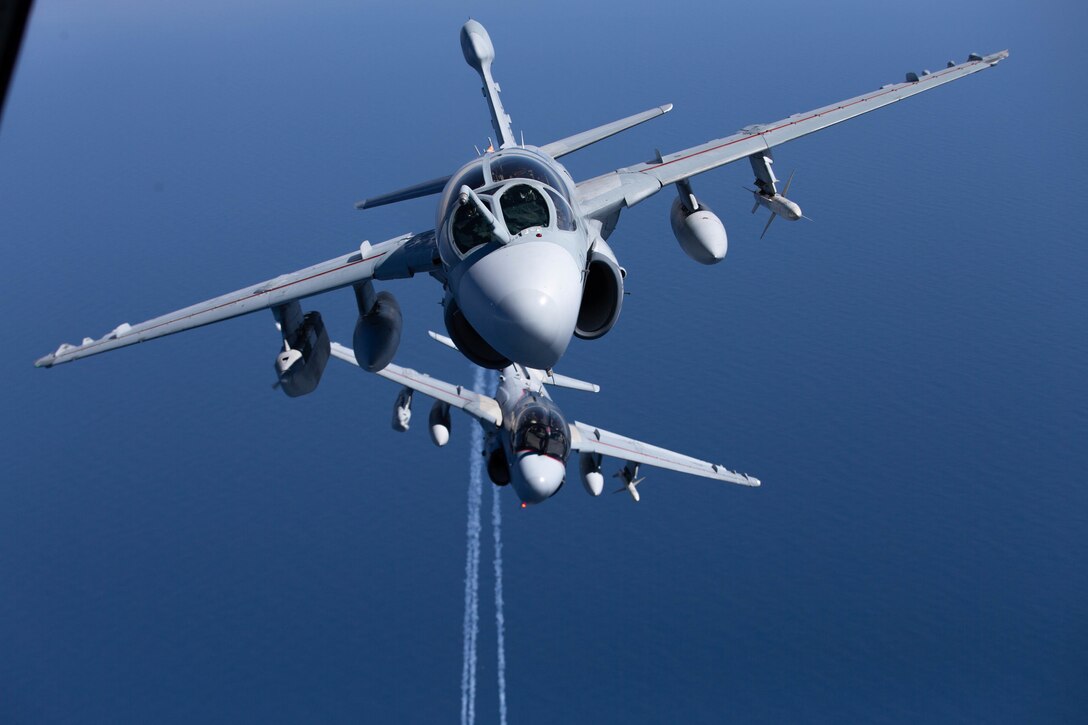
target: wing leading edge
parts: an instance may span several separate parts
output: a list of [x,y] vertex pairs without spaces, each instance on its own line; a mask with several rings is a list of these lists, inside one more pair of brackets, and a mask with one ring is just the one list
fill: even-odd
[[364,242],[358,251],[196,304],[135,325],[124,323],[99,339],[86,338],[79,345],[63,344],[54,352],[39,359],[34,363],[38,367],[48,367],[228,319],[371,279],[391,279],[405,277],[437,268],[437,253],[433,230],[420,234],[408,234],[374,245]]
[[762,484],[757,478],[730,470],[721,465],[701,460],[648,444],[575,421],[571,426],[572,435],[571,448],[580,452],[595,453],[635,463],[676,471],[683,473],[746,486],[758,487]]

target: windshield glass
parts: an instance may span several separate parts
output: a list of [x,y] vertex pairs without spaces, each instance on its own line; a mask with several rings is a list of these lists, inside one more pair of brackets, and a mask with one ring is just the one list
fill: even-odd
[[573,213],[568,203],[558,194],[551,189],[546,190],[551,198],[556,211],[556,225],[560,230],[569,231],[574,231],[576,227]]
[[491,241],[492,237],[491,227],[474,203],[470,202],[459,206],[453,214],[451,225],[452,241],[462,255],[466,254],[473,248]]
[[462,185],[466,185],[475,190],[483,186],[485,182],[483,164],[478,162],[463,169],[448,182],[438,208],[438,215],[436,221],[436,227],[441,227],[447,220],[452,207],[457,203],[457,199]]
[[523,184],[518,184],[506,189],[502,194],[500,203],[504,220],[510,234],[515,235],[527,228],[538,226],[548,226],[550,217],[548,206],[542,194],[536,188]]
[[471,188],[476,189],[484,185],[483,167],[481,163],[463,170],[459,177],[453,181],[451,188],[455,190],[455,194],[458,193],[462,185],[467,185]]
[[499,156],[491,161],[491,173],[493,182],[509,179],[520,178],[535,180],[559,190],[564,189],[561,179],[551,168],[542,162],[530,157],[515,155],[510,156]]
[[566,423],[556,412],[542,405],[532,405],[519,414],[514,440],[515,452],[529,451],[565,461],[570,449]]

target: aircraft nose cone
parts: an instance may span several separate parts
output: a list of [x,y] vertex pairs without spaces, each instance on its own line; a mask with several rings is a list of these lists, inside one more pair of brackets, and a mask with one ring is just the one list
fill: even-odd
[[507,356],[534,368],[549,369],[561,358],[569,342],[572,329],[564,329],[564,317],[561,304],[543,290],[533,288],[517,289],[506,296],[496,306],[496,326],[506,342]]
[[519,458],[516,465],[516,474],[513,481],[515,489],[523,502],[533,504],[541,502],[553,495],[564,481],[565,475],[565,465],[559,460],[546,456],[533,453],[526,453]]
[[550,369],[563,356],[573,334],[581,302],[581,274],[570,253],[558,245],[547,241],[532,241],[500,247],[478,260],[462,275],[457,290],[458,303],[469,322],[492,347],[511,360],[536,369]]
[[791,220],[797,220],[802,217],[802,213],[798,204],[787,200],[785,205],[788,212],[788,218]]

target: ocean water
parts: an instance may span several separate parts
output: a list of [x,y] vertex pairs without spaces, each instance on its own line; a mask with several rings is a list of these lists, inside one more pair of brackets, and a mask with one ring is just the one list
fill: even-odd
[[[470,14],[490,29],[505,106],[530,144],[548,141],[669,101],[674,113],[565,159],[581,179],[871,89],[917,70],[1008,47],[1013,54],[997,68],[776,149],[779,176],[797,169],[791,194],[815,222],[776,223],[760,242],[764,211],[751,216],[744,162],[696,178],[695,191],[724,218],[731,242],[727,259],[710,269],[687,260],[669,232],[667,192],[624,213],[610,242],[629,273],[622,320],[603,340],[573,343],[558,370],[602,385],[600,394],[554,393],[569,417],[751,472],[765,483],[752,491],[650,469],[638,506],[624,496],[587,497],[576,477],[548,504],[523,510],[501,489],[506,713],[508,722],[1085,722],[1088,590],[1084,537],[1088,516],[1088,295],[1079,172],[1087,160],[1078,46],[1087,11],[1074,3],[924,3],[904,9],[849,3],[756,6],[551,3],[533,6],[200,3],[37,3],[0,130],[0,288],[9,315],[0,496],[0,722],[448,722],[462,717],[470,421],[459,415],[446,450],[429,444],[420,403],[408,435],[388,429],[395,388],[333,363],[315,395],[292,400],[271,389],[277,333],[264,313],[45,371],[31,362],[57,345],[143,319],[433,223],[433,199],[356,213],[352,201],[449,172],[491,133],[475,76],[462,62],[456,32]],[[399,362],[469,386],[474,369],[424,334],[442,326],[439,285],[424,279],[389,284],[406,313]],[[478,722],[500,721],[490,483],[482,489],[475,714]],[[314,298],[335,338],[349,342],[355,312],[350,291]]]

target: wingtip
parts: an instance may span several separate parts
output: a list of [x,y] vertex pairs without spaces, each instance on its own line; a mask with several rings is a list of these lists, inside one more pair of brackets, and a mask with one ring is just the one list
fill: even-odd
[[673,110],[673,103],[667,103],[659,107],[662,113],[667,113]]
[[746,473],[733,471],[729,471],[733,476],[731,482],[750,487],[757,487],[761,486],[761,480]]
[[355,202],[354,207],[357,210],[363,210],[367,208],[368,200],[365,199],[360,201]]

